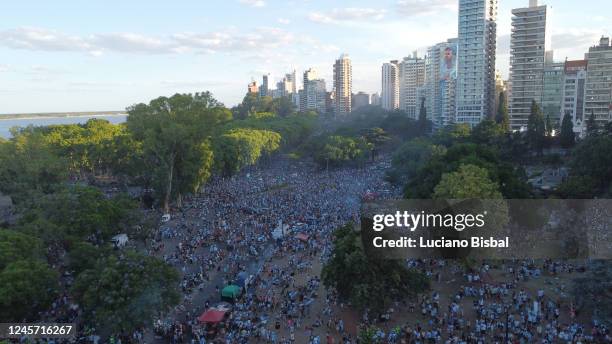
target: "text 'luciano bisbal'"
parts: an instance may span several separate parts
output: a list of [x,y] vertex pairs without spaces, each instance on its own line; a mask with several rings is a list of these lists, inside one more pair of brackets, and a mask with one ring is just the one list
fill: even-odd
[[[372,217],[373,222],[372,229],[376,232],[380,232],[387,228],[400,228],[413,233],[419,229],[436,228],[451,228],[458,232],[473,228],[481,228],[485,226],[486,211],[476,214],[432,214],[422,211],[419,213],[413,213],[406,211],[398,211],[394,214],[377,214]],[[386,239],[380,236],[375,236],[372,243],[374,247],[379,248],[387,247],[392,248],[450,248],[454,247],[463,248],[469,247],[476,248],[505,248],[509,247],[509,237],[500,238],[476,236],[472,236],[468,238],[448,239],[443,236],[435,239],[429,239],[421,236],[415,237],[408,237],[404,236],[394,239]]]

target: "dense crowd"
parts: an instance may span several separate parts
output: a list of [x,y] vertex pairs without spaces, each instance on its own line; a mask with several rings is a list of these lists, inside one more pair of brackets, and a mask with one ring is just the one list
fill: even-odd
[[[174,311],[157,321],[155,332],[159,342],[226,343],[356,343],[359,329],[376,328],[375,338],[386,343],[552,343],[560,342],[585,343],[610,341],[609,330],[597,322],[581,325],[569,302],[560,303],[559,297],[567,294],[562,284],[553,295],[546,295],[543,289],[531,291],[521,287],[527,281],[567,273],[582,272],[586,267],[575,263],[544,261],[540,262],[526,261],[505,262],[501,267],[483,263],[481,267],[468,269],[460,262],[439,260],[409,261],[411,267],[422,270],[436,284],[452,283],[453,289],[448,292],[433,291],[412,302],[398,303],[378,319],[369,319],[367,313],[349,325],[344,323],[350,308],[339,302],[334,292],[321,287],[320,268],[331,252],[331,232],[349,221],[358,222],[360,199],[364,197],[390,198],[399,196],[399,191],[384,181],[384,171],[389,166],[386,159],[366,168],[320,171],[304,163],[278,161],[264,168],[248,171],[228,179],[218,179],[209,184],[200,196],[189,200],[170,222],[162,226],[151,250],[182,271],[184,300]],[[227,319],[216,328],[212,337],[196,317],[219,300],[220,288],[229,283],[239,272],[248,274],[251,278],[245,294],[234,303]]]
[[155,332],[159,340],[205,342],[203,331],[196,317],[219,300],[219,291],[241,272],[249,275],[250,284],[244,296],[234,304],[229,318],[219,332],[219,337],[229,342],[246,342],[250,339],[273,343],[295,340],[296,332],[305,326],[311,329],[324,326],[323,316],[330,317],[332,310],[328,306],[312,324],[301,322],[312,315],[312,306],[318,298],[321,283],[318,274],[312,274],[313,263],[319,264],[331,251],[331,234],[334,229],[349,222],[357,223],[361,199],[369,195],[384,198],[398,197],[400,191],[384,181],[384,172],[389,166],[388,158],[363,168],[350,168],[322,171],[307,163],[279,160],[266,167],[245,171],[231,178],[218,178],[209,183],[198,197],[186,200],[185,205],[172,215],[172,220],[162,225],[158,234],[149,249],[150,253],[158,255],[182,272],[183,302],[172,312],[156,321]]
[[[384,181],[384,173],[389,166],[388,157],[362,168],[347,168],[325,171],[303,162],[280,160],[241,173],[230,178],[218,178],[209,183],[198,196],[186,200],[182,207],[172,212],[170,221],[162,223],[154,237],[146,246],[148,253],[159,257],[180,271],[182,300],[170,313],[158,315],[152,327],[139,329],[130,336],[108,338],[111,343],[305,343],[312,344],[359,343],[358,334],[374,331],[373,339],[380,343],[612,343],[609,331],[606,327],[583,316],[573,305],[562,279],[544,288],[544,280],[585,272],[584,262],[551,261],[525,261],[486,262],[470,268],[464,262],[439,260],[408,260],[407,265],[429,276],[433,286],[432,291],[413,300],[398,302],[377,318],[366,313],[359,315],[339,300],[334,291],[324,288],[320,279],[321,267],[330,256],[333,230],[349,222],[359,223],[359,209],[362,199],[399,197],[401,191]],[[221,304],[221,288],[237,282],[245,292],[231,304],[223,304],[230,310],[223,322],[212,326],[201,323],[197,317],[205,311]],[[74,320],[79,308],[62,295],[44,318]],[[101,338],[93,328],[84,332],[90,342],[100,342]],[[248,276],[244,281],[236,282],[239,275]]]

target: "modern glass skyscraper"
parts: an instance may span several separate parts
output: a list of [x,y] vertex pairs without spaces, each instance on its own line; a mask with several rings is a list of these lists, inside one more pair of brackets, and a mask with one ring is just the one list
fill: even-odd
[[472,126],[476,125],[482,120],[494,114],[496,32],[497,0],[459,0],[458,47],[458,63],[456,93],[456,114],[455,119],[457,123],[466,123]]

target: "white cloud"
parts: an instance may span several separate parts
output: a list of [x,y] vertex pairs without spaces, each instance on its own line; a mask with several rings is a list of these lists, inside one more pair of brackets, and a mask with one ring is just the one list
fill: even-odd
[[383,19],[387,11],[383,9],[363,8],[354,8],[336,8],[326,13],[320,12],[312,12],[308,15],[308,19],[314,22],[323,23],[332,23],[358,21],[378,21]]
[[0,72],[6,72],[10,70],[9,66],[5,64],[0,64]]
[[283,18],[279,18],[277,19],[278,23],[285,25],[291,24],[290,23],[291,21],[289,19]]
[[132,53],[149,53],[160,54],[176,52],[180,52],[180,48],[175,42],[169,41],[165,41],[161,38],[156,37],[152,37],[134,33],[111,33],[107,34],[97,34],[93,36],[91,40],[92,44],[97,47],[102,51],[107,50],[112,51]]
[[184,33],[172,35],[172,39],[182,47],[211,53],[216,52],[251,51],[257,51],[268,48],[276,48],[290,44],[294,41],[294,37],[291,33],[278,28],[268,27],[264,27],[245,34],[233,31],[202,33]]
[[62,51],[89,50],[93,47],[88,43],[86,38],[66,34],[55,31],[32,27],[21,27],[19,28],[0,31],[0,44],[11,48],[29,50]]
[[266,4],[264,0],[239,0],[240,3],[251,7],[264,7]]
[[199,53],[236,52],[250,51],[254,52],[269,48],[277,48],[294,43],[296,39],[293,34],[280,28],[270,27],[263,27],[245,32],[241,32],[235,29],[207,32],[186,32],[176,33],[164,36],[153,36],[134,33],[103,33],[86,36],[73,36],[46,29],[45,28],[22,28],[0,31],[0,45],[14,49],[53,52],[61,51],[84,52],[94,56],[98,56],[106,52],[130,53],[135,54],[175,54],[191,52]]
[[434,14],[442,10],[452,10],[457,11],[458,7],[458,0],[397,0],[397,8],[398,12],[404,15],[409,16],[414,16]]

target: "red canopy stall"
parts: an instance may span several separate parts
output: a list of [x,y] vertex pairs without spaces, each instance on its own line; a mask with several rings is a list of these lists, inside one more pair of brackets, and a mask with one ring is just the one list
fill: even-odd
[[202,323],[217,323],[221,322],[224,318],[227,311],[223,311],[214,309],[210,309],[198,316],[198,320]]

